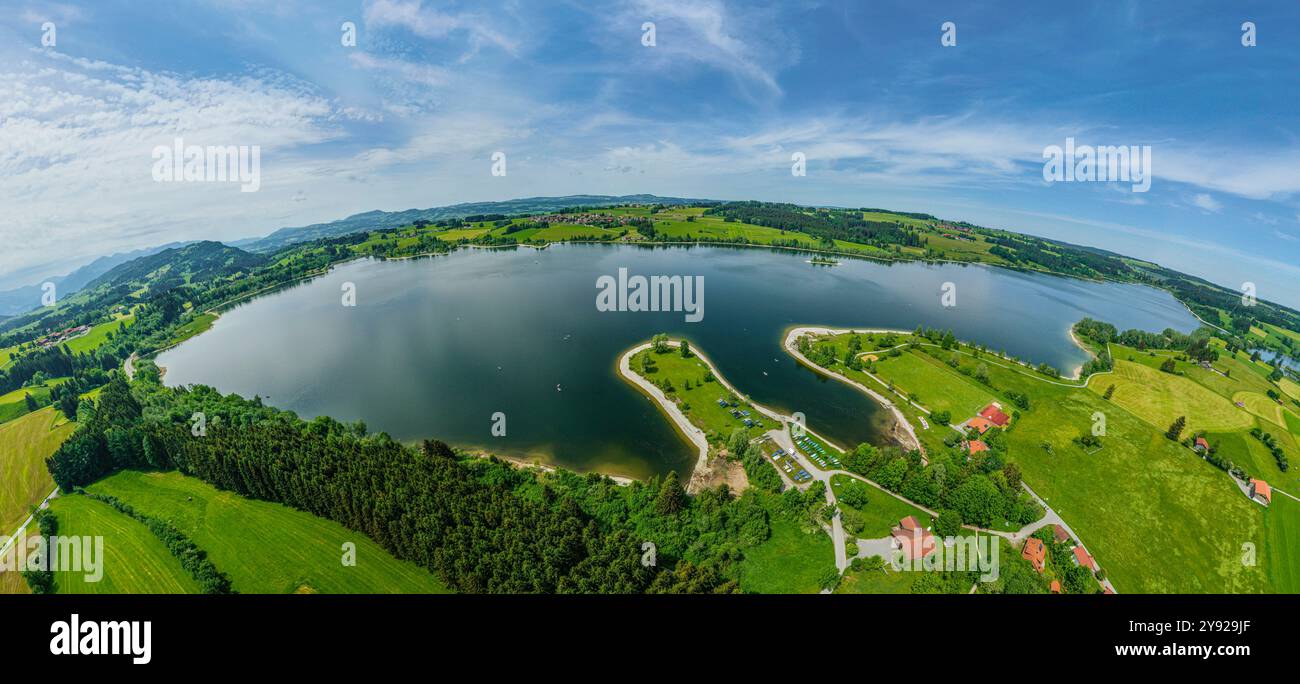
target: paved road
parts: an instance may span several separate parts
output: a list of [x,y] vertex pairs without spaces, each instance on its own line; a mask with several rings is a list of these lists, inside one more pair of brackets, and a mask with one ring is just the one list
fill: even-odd
[[[34,519],[34,514],[28,517],[0,548],[0,556],[7,552],[10,547],[15,544],[17,540],[25,538],[25,531]],[[48,508],[49,502],[60,493],[57,487],[39,504],[38,510],[43,510]]]

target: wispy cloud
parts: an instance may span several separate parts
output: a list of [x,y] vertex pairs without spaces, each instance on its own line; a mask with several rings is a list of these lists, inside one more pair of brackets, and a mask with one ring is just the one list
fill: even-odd
[[1197,207],[1205,211],[1217,213],[1222,210],[1222,204],[1208,193],[1197,193],[1192,198],[1192,204]]
[[368,28],[403,28],[422,38],[441,40],[456,34],[465,34],[468,38],[470,48],[461,57],[461,61],[466,61],[476,55],[483,46],[494,46],[512,54],[518,54],[520,47],[520,38],[508,35],[501,30],[501,22],[478,12],[466,11],[445,11],[427,6],[420,0],[370,0],[365,7],[364,20]]

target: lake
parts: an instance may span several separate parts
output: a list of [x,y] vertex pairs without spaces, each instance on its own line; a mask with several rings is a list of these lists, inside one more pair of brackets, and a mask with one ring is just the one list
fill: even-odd
[[[327,414],[345,422],[359,420],[404,442],[430,438],[570,467],[638,477],[675,470],[685,476],[695,455],[654,405],[618,376],[614,366],[621,352],[659,332],[686,337],[754,400],[785,412],[803,411],[811,427],[843,445],[881,441],[891,418],[862,393],[797,366],[780,348],[784,329],[797,325],[913,330],[918,324],[952,329],[958,337],[1072,373],[1087,357],[1069,338],[1069,326],[1086,315],[1127,328],[1194,330],[1198,321],[1167,292],[1143,286],[1091,282],[973,265],[902,263],[841,259],[839,266],[812,265],[807,254],[751,248],[715,247],[652,247],[570,244],[546,248],[464,249],[445,256],[408,260],[350,262],[314,279],[246,302],[224,313],[210,330],[159,356],[167,385],[206,384],[292,410],[306,418]],[[703,276],[705,313],[699,323],[687,323],[683,312],[597,311],[597,279],[624,268],[631,274]],[[505,414],[506,436],[492,436],[493,414]],[[344,283],[355,284],[356,306],[342,305]],[[955,306],[945,307],[940,299],[947,290],[955,293]]]

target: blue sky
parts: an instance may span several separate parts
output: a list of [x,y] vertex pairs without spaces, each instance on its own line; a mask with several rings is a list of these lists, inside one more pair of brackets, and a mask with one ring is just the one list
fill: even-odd
[[[1251,280],[1262,298],[1300,307],[1300,5],[1289,2],[1107,2],[1087,3],[858,1],[781,3],[667,0],[419,2],[35,2],[0,0],[0,239],[0,286],[9,287],[63,272],[102,254],[187,239],[236,239],[356,213],[538,195],[634,193],[896,208],[1037,234],[1151,259],[1234,288]],[[189,144],[262,146],[261,189],[248,194],[227,183],[153,183],[151,150],[180,136]],[[1044,183],[1042,150],[1069,137],[1084,145],[1150,145],[1154,169],[1150,192],[1134,194],[1127,183]],[[957,46],[940,46],[941,23],[956,24]],[[507,153],[507,176],[491,176],[491,155]],[[340,45],[345,20],[358,26],[357,46]],[[1243,48],[1241,24],[1256,24],[1258,46]],[[807,155],[807,176],[790,175],[793,152]],[[41,46],[43,22],[56,24],[56,46]],[[642,24],[655,23],[656,46],[642,45]]]

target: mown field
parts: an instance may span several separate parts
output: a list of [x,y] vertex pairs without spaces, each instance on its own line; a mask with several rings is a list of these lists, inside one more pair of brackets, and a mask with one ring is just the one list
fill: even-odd
[[30,513],[31,507],[41,502],[55,488],[44,462],[75,429],[75,424],[69,422],[52,407],[47,407],[0,425],[0,534],[11,534]]
[[53,501],[50,509],[57,518],[59,536],[99,536],[103,537],[102,578],[96,582],[88,581],[84,571],[55,572],[55,592],[70,594],[154,594],[199,593],[199,586],[166,547],[145,525],[104,503],[79,495],[61,496]]
[[[438,593],[447,591],[433,575],[414,565],[395,559],[364,535],[327,520],[277,504],[247,499],[232,493],[219,491],[202,481],[175,473],[123,471],[89,486],[90,491],[115,496],[144,514],[165,519],[189,536],[232,581],[234,588],[241,593]],[[344,541],[356,544],[356,566],[350,567],[342,565]]]
[[[1025,480],[1080,534],[1121,592],[1300,592],[1293,575],[1242,565],[1241,546],[1248,541],[1273,555],[1279,536],[1265,529],[1265,509],[1247,500],[1227,475],[1199,458],[1195,453],[1163,437],[1165,415],[1177,401],[1190,410],[1199,408],[1158,383],[1152,392],[1162,400],[1145,400],[1133,393],[1125,405],[1100,398],[1112,375],[1095,377],[1087,389],[1051,384],[1033,373],[1005,367],[990,360],[986,364],[995,393],[1011,390],[1030,396],[1031,404],[1007,435],[1010,455],[1021,467]],[[917,394],[933,396],[970,380],[942,363],[930,367],[940,372]],[[1100,451],[1090,454],[1072,442],[1074,438],[1090,432],[1096,412],[1105,416],[1107,432]],[[1297,522],[1289,506],[1268,511],[1279,519],[1272,528],[1288,530]],[[1168,382],[1187,379],[1157,372],[1144,378]],[[1189,390],[1204,402],[1214,393]],[[1219,413],[1211,413],[1211,420],[1232,421]],[[974,358],[963,357],[962,365],[978,363]],[[1133,411],[1154,411],[1159,414],[1141,416]]]

